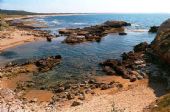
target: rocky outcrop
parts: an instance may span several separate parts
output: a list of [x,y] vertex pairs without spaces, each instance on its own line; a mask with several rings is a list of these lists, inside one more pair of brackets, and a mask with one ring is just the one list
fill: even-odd
[[101,39],[101,38],[110,33],[119,33],[123,35],[127,34],[125,33],[124,32],[124,26],[129,26],[132,24],[122,21],[108,21],[100,25],[97,25],[89,27],[81,28],[83,29],[78,28],[74,29],[63,29],[59,30],[59,32],[62,36],[63,35],[68,37],[64,40],[64,42],[73,44],[78,43],[84,42],[87,41],[100,41]]
[[161,59],[165,61],[165,62],[170,64],[170,19],[169,19],[164,22],[162,24],[159,28],[157,35],[153,42],[151,43],[151,47],[156,55]]
[[139,44],[134,47],[134,50],[135,52],[146,51],[146,50],[148,47],[149,46],[147,42],[143,42]]
[[159,28],[159,26],[152,26],[151,28],[150,26],[149,32],[152,33],[157,33],[157,32]]
[[149,45],[146,42],[138,44],[135,48],[135,52],[130,51],[129,53],[123,53],[122,56],[122,60],[111,59],[107,60],[102,63],[99,64],[103,67],[103,71],[107,73],[109,75],[119,75],[123,77],[123,78],[130,79],[131,82],[133,82],[137,80],[141,80],[142,79],[147,78],[146,72],[146,68],[147,64],[145,60],[145,51],[148,46]]

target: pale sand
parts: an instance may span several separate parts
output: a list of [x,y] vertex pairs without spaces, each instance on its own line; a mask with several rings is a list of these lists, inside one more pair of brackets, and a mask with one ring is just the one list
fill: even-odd
[[34,32],[30,30],[20,30],[16,28],[15,28],[11,30],[1,31],[0,32],[0,51],[4,50],[8,48],[23,44],[29,42],[35,41],[38,40],[42,40],[42,38],[32,35],[36,32]]

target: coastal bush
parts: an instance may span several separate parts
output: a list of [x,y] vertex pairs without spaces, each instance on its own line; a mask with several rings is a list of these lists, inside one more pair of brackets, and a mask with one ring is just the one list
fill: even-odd
[[151,112],[170,112],[170,94],[168,94],[159,99],[158,100],[155,107],[153,108],[152,108]]
[[7,24],[4,18],[4,15],[0,15],[0,31],[1,31],[9,27],[8,22]]

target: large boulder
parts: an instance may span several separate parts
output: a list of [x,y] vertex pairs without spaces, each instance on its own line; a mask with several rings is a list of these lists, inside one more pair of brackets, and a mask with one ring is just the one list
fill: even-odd
[[161,26],[159,27],[157,35],[153,42],[152,41],[151,46],[155,54],[157,54],[160,58],[161,59],[170,64],[170,19],[167,20],[161,24]]

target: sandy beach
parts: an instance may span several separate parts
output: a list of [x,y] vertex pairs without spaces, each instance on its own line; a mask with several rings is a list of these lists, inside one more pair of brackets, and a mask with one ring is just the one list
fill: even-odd
[[33,35],[34,33],[30,31],[24,30],[20,30],[16,28],[15,29],[11,29],[11,32],[10,30],[6,31],[0,31],[0,51],[4,50],[8,48],[23,44],[29,42],[40,40],[43,40],[41,39],[43,38],[39,37]]
[[[44,28],[48,27],[43,23],[30,19],[35,17],[37,16],[21,16],[23,17],[9,18],[4,19],[10,24],[8,28],[2,31],[0,31],[0,51],[13,47],[26,43],[36,41],[42,40],[46,40],[46,38],[51,37],[52,39],[52,35],[45,31],[35,30],[35,28]],[[19,23],[12,23],[13,20],[17,20],[16,19],[20,21]],[[25,19],[29,19],[29,21],[25,21]],[[35,27],[35,25],[40,25],[37,27]]]

